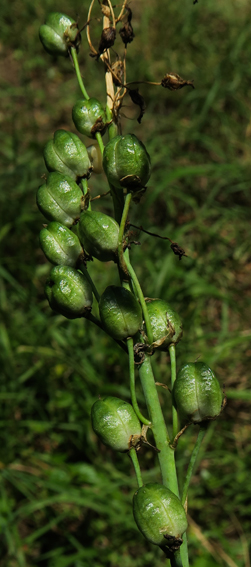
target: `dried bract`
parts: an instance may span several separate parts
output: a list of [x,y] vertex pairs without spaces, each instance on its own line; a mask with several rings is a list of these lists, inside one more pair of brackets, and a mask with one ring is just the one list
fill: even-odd
[[138,122],[141,123],[141,121],[146,109],[146,107],[144,99],[141,94],[140,94],[138,89],[131,89],[127,91],[133,103],[139,106],[140,108],[140,113],[137,119]]

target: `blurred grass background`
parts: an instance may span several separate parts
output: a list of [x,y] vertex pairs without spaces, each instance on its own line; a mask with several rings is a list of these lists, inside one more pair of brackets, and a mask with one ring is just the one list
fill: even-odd
[[[187,79],[194,79],[195,89],[187,88],[175,93],[143,84],[140,90],[148,105],[141,126],[136,121],[137,111],[127,99],[122,112],[135,120],[123,120],[123,132],[133,131],[144,141],[152,158],[153,171],[146,194],[130,215],[133,222],[178,242],[189,256],[180,262],[166,242],[141,234],[141,246],[132,248],[132,259],[146,296],[168,299],[184,320],[184,338],[178,346],[178,366],[199,356],[214,369],[228,396],[228,405],[217,422],[212,422],[203,446],[189,496],[189,545],[192,567],[231,566],[250,567],[251,503],[250,347],[251,205],[251,6],[249,0],[200,0],[194,6],[192,1],[135,0],[131,3],[135,40],[128,50],[127,79],[158,81],[168,72],[175,72]],[[127,455],[115,455],[98,443],[90,425],[90,407],[100,394],[117,395],[129,400],[128,377],[125,354],[104,335],[81,320],[69,321],[51,312],[43,293],[44,283],[51,269],[38,246],[38,234],[44,220],[36,207],[35,194],[45,170],[42,155],[43,146],[57,128],[74,129],[71,119],[71,109],[80,92],[69,60],[52,58],[44,52],[38,38],[38,29],[49,11],[63,11],[85,24],[89,2],[85,0],[11,0],[1,0],[0,86],[1,106],[0,240],[1,246],[0,286],[1,427],[0,490],[1,567],[160,567],[166,561],[158,549],[148,544],[138,532],[132,516],[131,500],[135,487],[134,474]],[[84,33],[79,60],[88,92],[105,103],[102,66],[89,57]],[[196,435],[196,428],[192,428],[180,439],[177,460],[181,482]],[[96,262],[90,268],[101,293],[108,283],[116,283],[116,268]],[[156,457],[149,449],[139,453],[145,481],[159,480]],[[169,381],[168,356],[155,354],[154,366],[157,381]],[[170,396],[162,389],[160,395],[168,421],[170,417]],[[100,176],[90,182],[95,193],[105,190],[105,179]],[[92,40],[98,42],[99,26],[95,23]],[[112,206],[108,197],[103,206],[108,212]],[[138,398],[143,408],[141,389]]]

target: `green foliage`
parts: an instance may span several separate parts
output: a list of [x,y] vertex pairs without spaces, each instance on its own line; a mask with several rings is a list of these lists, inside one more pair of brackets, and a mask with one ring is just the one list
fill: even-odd
[[[114,455],[100,444],[91,429],[90,410],[98,395],[120,396],[129,402],[128,375],[125,354],[107,337],[82,321],[68,321],[51,311],[42,289],[51,269],[40,250],[38,236],[44,221],[36,206],[35,194],[45,169],[42,156],[44,146],[57,128],[72,130],[71,108],[81,95],[69,60],[45,55],[38,38],[38,29],[49,11],[61,11],[85,24],[89,3],[76,0],[24,2],[2,0],[0,9],[2,58],[0,80],[2,110],[0,137],[2,155],[0,203],[1,225],[0,307],[1,405],[1,564],[5,567],[90,567],[159,567],[165,563],[163,555],[146,542],[138,532],[132,516],[131,501],[137,484],[127,455]],[[214,369],[229,397],[228,405],[219,421],[211,423],[201,450],[199,464],[189,492],[189,513],[193,520],[188,536],[193,566],[230,565],[229,557],[239,567],[247,567],[251,527],[250,516],[250,384],[249,380],[250,332],[250,94],[250,25],[251,9],[249,1],[207,0],[162,3],[157,0],[132,3],[135,39],[128,49],[128,80],[144,79],[158,81],[168,72],[176,72],[186,79],[194,79],[195,89],[170,92],[159,87],[143,86],[140,90],[148,107],[141,124],[124,121],[124,133],[132,130],[144,142],[151,157],[152,173],[146,194],[131,216],[131,223],[170,238],[184,248],[188,257],[179,261],[169,248],[170,243],[144,234],[134,236],[142,245],[132,249],[132,260],[147,297],[160,297],[170,303],[183,319],[184,335],[177,348],[180,365],[195,361],[198,356]],[[90,59],[83,31],[80,62],[89,92],[105,104],[105,94],[97,63]],[[179,441],[177,459],[180,475],[187,465],[197,429],[191,428]],[[95,261],[90,268],[101,294],[114,280],[115,266],[107,268]],[[152,468],[153,451],[144,449],[140,453],[145,482],[156,482],[156,470]],[[168,382],[167,353],[155,354],[154,371],[158,382]],[[170,394],[160,388],[160,396],[168,419],[170,411]],[[105,177],[100,175],[94,183],[94,195],[105,191]],[[129,97],[123,112],[131,117],[138,117]],[[104,203],[107,214],[112,210],[109,198]],[[100,32],[94,31],[97,46]]]

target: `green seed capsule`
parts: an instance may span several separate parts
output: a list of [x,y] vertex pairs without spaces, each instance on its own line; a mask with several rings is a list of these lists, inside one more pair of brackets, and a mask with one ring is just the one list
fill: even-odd
[[44,158],[46,167],[50,171],[56,171],[71,177],[76,181],[82,178],[89,177],[91,169],[91,166],[87,150],[85,146],[81,141],[78,136],[63,129],[61,130],[57,130],[54,134],[54,139],[49,141],[44,148]]
[[73,121],[78,131],[83,134],[91,138],[95,138],[96,133],[99,132],[102,136],[105,132],[107,127],[107,119],[106,114],[102,106],[98,100],[94,98],[90,98],[89,100],[78,100],[74,106],[72,111],[72,115]]
[[110,140],[105,147],[103,157],[103,167],[110,184],[117,188],[126,188],[131,191],[138,191],[144,187],[149,179],[151,166],[150,163],[150,157],[143,143],[133,134],[128,134],[124,136],[117,136]]
[[101,320],[111,336],[117,340],[122,340],[135,335],[142,325],[142,312],[139,304],[135,297],[131,292],[124,288],[116,286],[108,286],[100,298],[99,307]]
[[113,260],[115,262],[118,245],[119,225],[113,218],[100,212],[86,210],[81,214],[78,229],[79,238],[85,250],[92,256],[103,262]]
[[59,265],[76,266],[78,260],[83,252],[79,239],[74,233],[63,225],[57,222],[51,222],[48,226],[40,231],[40,245],[46,257],[52,264]]
[[51,12],[48,16],[44,25],[40,26],[39,32],[39,36],[44,48],[49,54],[67,56],[70,47],[73,46],[77,49],[80,43],[81,37],[79,33],[77,23],[71,18],[64,14],[56,12]]
[[149,315],[153,333],[153,341],[157,343],[155,346],[164,351],[168,350],[169,345],[178,343],[181,338],[183,333],[181,320],[179,316],[170,306],[165,300],[157,299],[147,299],[146,302],[147,308]]
[[48,220],[57,221],[70,228],[79,218],[82,209],[83,195],[81,190],[71,177],[55,172],[48,175],[46,183],[39,187],[37,194],[37,205],[40,210]]
[[125,452],[131,448],[131,444],[135,442],[135,438],[141,438],[141,426],[132,406],[128,403],[115,397],[106,397],[103,399],[97,400],[94,404],[91,411],[92,426],[94,431],[104,444],[116,451]]
[[220,414],[223,398],[219,383],[212,370],[207,365],[201,362],[187,364],[182,367],[179,372],[173,388],[173,400],[181,419],[182,423],[187,423],[191,422],[196,423],[215,417]]
[[52,309],[70,319],[73,319],[87,316],[91,309],[93,299],[91,286],[84,276],[75,269],[68,266],[57,266],[52,269],[49,280],[47,282],[45,288],[45,294]]
[[147,540],[156,545],[163,547],[169,547],[174,549],[178,549],[182,542],[181,536],[187,530],[187,520],[185,511],[178,497],[166,487],[157,483],[151,483],[143,486],[134,494],[133,503],[133,511],[135,520],[138,527]]

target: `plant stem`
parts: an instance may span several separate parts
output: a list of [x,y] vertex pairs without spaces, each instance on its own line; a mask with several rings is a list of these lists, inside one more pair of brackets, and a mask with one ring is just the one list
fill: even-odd
[[104,146],[103,141],[100,132],[97,132],[95,135],[97,142],[98,142],[101,153],[103,156]]
[[130,262],[128,249],[126,250],[124,254],[124,260],[129,274],[132,280],[140,302],[144,318],[147,336],[150,345],[153,341],[153,336],[150,319],[145,300],[142,290],[135,272]]
[[89,314],[84,317],[89,320],[109,335],[128,355],[127,347],[122,341],[114,339],[106,329],[105,330],[100,320],[95,317],[92,313],[89,313]]
[[143,424],[151,426],[151,422],[142,415],[139,409],[139,407],[137,401],[135,389],[135,365],[134,360],[133,339],[131,338],[130,337],[127,341],[128,352],[129,356],[129,365],[130,381],[130,385],[131,397],[132,405],[136,414],[139,419]]
[[[175,344],[171,344],[169,347],[169,351],[171,364],[171,386],[173,390],[174,383],[176,379],[176,351]],[[178,432],[178,416],[177,411],[173,404],[172,403],[172,408],[173,428],[173,439],[175,438]]]
[[85,100],[89,100],[90,97],[88,95],[84,85],[80,71],[78,60],[77,53],[75,48],[71,47],[71,53],[75,69],[79,85],[80,88]]
[[187,496],[188,489],[193,471],[200,447],[206,432],[208,424],[204,422],[200,427],[197,439],[192,453],[187,471],[186,477],[183,488],[181,501],[184,506]]
[[162,412],[156,387],[151,365],[150,356],[146,354],[144,360],[139,368],[139,373],[143,390],[147,405],[149,416],[152,423],[152,429],[155,440],[156,446],[159,450],[158,456],[162,475],[163,483],[179,497],[179,493],[174,456],[174,451],[169,444],[170,440]]
[[89,274],[87,269],[83,263],[82,262],[79,268],[90,284],[92,288],[93,293],[98,303],[100,298],[99,294],[92,279]]
[[123,245],[123,239],[125,227],[127,219],[131,201],[132,197],[132,193],[128,193],[126,197],[122,215],[120,224],[118,240],[118,256],[120,268],[125,272],[126,272],[126,265],[124,260]]
[[132,461],[134,467],[138,485],[139,488],[144,485],[143,484],[142,477],[137,455],[135,448],[131,448],[129,452],[129,455]]

